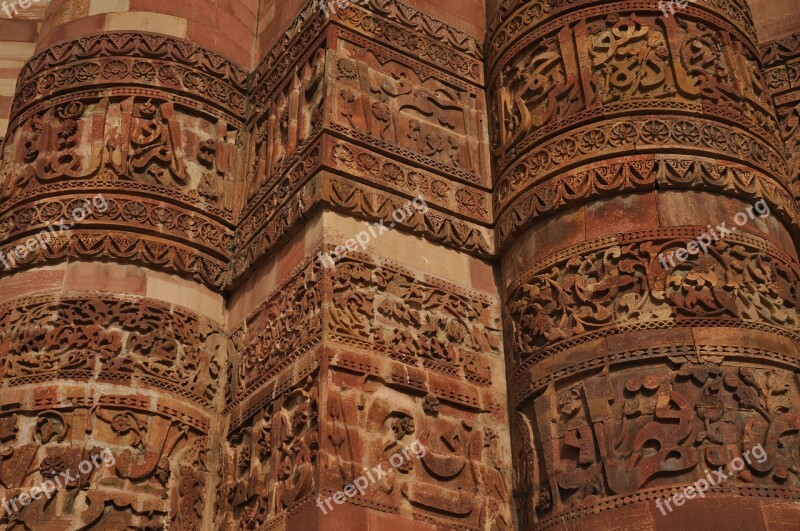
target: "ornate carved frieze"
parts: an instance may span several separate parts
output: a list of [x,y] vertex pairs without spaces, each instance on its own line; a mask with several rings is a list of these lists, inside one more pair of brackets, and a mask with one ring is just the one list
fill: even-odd
[[420,58],[440,70],[459,76],[478,85],[483,85],[482,45],[473,38],[438,21],[396,0],[370,0],[363,6],[354,4],[337,12],[335,19],[351,29],[366,36],[370,42],[377,43],[396,49],[406,54]]
[[[417,438],[431,454],[397,473],[403,475],[375,486],[375,491],[354,503],[384,511],[407,505],[415,518],[455,529],[510,529],[508,471],[509,456],[505,453],[502,347],[497,300],[412,271],[391,262],[352,252],[332,269],[325,269],[312,255],[232,335],[232,342],[240,347],[229,373],[228,407],[231,417],[229,488],[226,500],[240,528],[263,525],[318,491],[325,495],[340,489],[354,478],[361,463],[377,465],[394,452],[390,448]],[[376,434],[376,445],[365,440],[366,433]],[[319,399],[329,407],[327,411],[317,411]],[[362,403],[364,396],[375,396],[368,407]]]
[[[519,230],[558,211],[566,209],[586,200],[635,191],[677,189],[690,189],[747,198],[751,200],[763,199],[768,202],[774,214],[793,230],[800,230],[800,207],[789,191],[763,172],[740,165],[703,157],[684,157],[669,155],[633,155],[596,163],[585,164],[572,171],[568,171],[530,187],[513,199],[497,218],[497,243],[499,248],[504,248]],[[495,197],[497,202],[508,201],[509,191],[522,184],[530,166],[519,164],[519,173],[514,173],[497,187]],[[635,125],[620,121],[620,128],[636,134]]]
[[[3,451],[0,460],[0,496],[8,502],[15,501],[19,511],[2,511],[0,523],[6,527],[42,531],[57,528],[121,529],[126,528],[191,530],[200,528],[208,491],[209,443],[207,421],[195,410],[187,410],[168,402],[137,394],[117,394],[78,388],[39,387],[33,392],[4,390],[0,399],[0,441]],[[57,480],[58,487],[48,496],[42,495],[24,507],[19,503],[20,497]]]
[[[726,494],[796,500],[800,497],[799,458],[793,450],[799,429],[796,358],[789,364],[759,365],[715,347],[702,352],[690,343],[655,349],[657,356],[645,365],[609,365],[578,382],[555,382],[521,409],[514,419],[518,478],[525,487],[518,500],[521,529],[560,527],[565,521],[635,503],[654,503],[655,499],[668,497],[722,466],[730,476],[712,486],[707,495]],[[742,467],[731,475],[729,463],[740,460]]]
[[580,248],[568,249],[534,264],[509,285],[507,343],[512,345],[512,374],[518,376],[532,364],[540,362],[556,351],[596,338],[639,329],[703,326],[736,326],[755,329],[765,329],[778,334],[796,336],[800,320],[798,306],[800,291],[800,270],[794,260],[764,240],[750,235],[733,235],[715,244],[708,254],[699,254],[673,268],[666,269],[660,261],[659,255],[684,247],[706,228],[694,229],[688,227],[629,234],[586,243]]
[[[562,21],[571,21],[571,13],[596,3],[589,0],[501,0],[490,15],[487,31],[488,52],[486,61],[490,65],[496,65],[497,58],[520,40],[529,36],[532,30],[555,20]],[[738,33],[752,50],[756,50],[757,38],[749,5],[745,0],[700,0],[676,9],[677,13],[715,21]],[[664,14],[657,0],[635,0],[622,2],[609,2],[599,9],[604,11],[606,6],[610,6],[609,12],[619,12],[627,10],[635,10],[644,14]],[[676,15],[667,7],[670,16]]]
[[[354,499],[355,505],[394,512],[410,511],[414,519],[437,525],[444,529],[513,529],[508,508],[510,498],[509,457],[503,440],[507,435],[503,407],[489,399],[471,407],[464,404],[463,396],[474,392],[470,385],[444,384],[438,390],[436,375],[419,370],[405,371],[397,362],[382,366],[370,356],[342,352],[332,363],[344,365],[345,370],[330,371],[328,408],[320,416],[326,436],[321,443],[321,473],[324,496],[330,495],[362,474],[362,463],[380,464],[391,471],[391,456],[417,441],[426,451],[419,459],[412,457],[395,468],[386,479],[382,479],[365,494]],[[451,394],[456,394],[460,400],[453,400]]]
[[[181,308],[145,299],[76,294],[22,298],[0,306],[0,446],[0,497],[12,502],[48,480],[61,479],[52,493],[0,515],[0,524],[32,530],[87,528],[99,529],[148,528],[200,529],[209,489],[209,435],[222,404],[222,385],[228,360],[228,339],[215,324]],[[103,463],[92,462],[102,452]]]
[[[235,166],[236,144],[247,106],[247,73],[228,61],[193,44],[163,36],[140,33],[106,33],[56,45],[34,57],[22,71],[12,111],[12,118],[0,166],[0,240],[4,249],[11,250],[35,232],[57,225],[57,235],[15,262],[13,269],[70,257],[105,257],[135,261],[190,276],[217,288],[223,285],[233,245],[237,180]],[[79,198],[89,199],[101,195],[108,209],[95,209],[78,219],[72,214]]]
[[89,87],[110,85],[121,87],[154,87],[183,96],[189,96],[199,102],[205,101],[241,121],[245,118],[246,104],[247,72],[218,55],[190,42],[155,34],[129,32],[125,33],[105,33],[56,44],[32,58],[23,69],[19,77],[17,94],[11,112],[16,115],[41,100],[66,91],[74,91]]
[[227,361],[227,339],[213,322],[185,310],[151,300],[105,297],[76,294],[58,298],[43,296],[6,302],[0,309],[0,359],[2,363],[1,387],[8,388],[67,379],[72,379],[84,382],[99,381],[145,388],[154,388],[177,395],[204,408],[218,408],[222,390],[219,379]]
[[762,46],[762,57],[765,67],[765,74],[767,85],[771,91],[777,106],[777,112],[782,140],[784,141],[788,155],[789,168],[788,175],[792,192],[796,201],[800,201],[800,83],[798,79],[800,75],[800,47],[797,34],[778,41]]
[[[589,7],[575,5],[558,19],[541,18],[541,25],[527,24],[524,36],[495,58],[488,83],[495,123],[494,149],[497,156],[496,218],[505,231],[525,224],[542,211],[529,203],[531,195],[571,195],[575,199],[589,199],[600,191],[572,192],[570,187],[580,188],[603,160],[609,174],[623,168],[634,174],[651,172],[621,160],[633,151],[653,154],[669,152],[723,160],[730,158],[749,164],[765,187],[783,186],[782,195],[791,195],[783,148],[769,92],[753,47],[724,21],[703,10],[685,9],[669,17],[657,16],[628,2]],[[730,186],[726,193],[738,196],[742,191]],[[515,201],[525,201],[529,206],[514,205]],[[628,179],[611,178],[618,183]]]

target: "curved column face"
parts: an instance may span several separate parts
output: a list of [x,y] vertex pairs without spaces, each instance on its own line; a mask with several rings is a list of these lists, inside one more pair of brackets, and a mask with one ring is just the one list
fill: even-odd
[[[516,476],[516,508],[520,529],[600,527],[633,517],[646,529],[707,521],[704,511],[719,496],[745,496],[729,516],[710,509],[716,524],[742,516],[762,526],[782,510],[770,504],[769,498],[797,498],[800,492],[795,446],[800,417],[797,369],[800,276],[795,241],[799,220],[771,95],[763,78],[748,7],[740,2],[696,2],[663,14],[657,2],[502,2],[489,17],[488,89],[494,120],[496,238],[501,252],[501,274],[506,296],[504,317]],[[707,473],[721,466],[733,475],[704,489]],[[703,495],[683,496],[684,488],[698,482]]]
[[97,13],[97,1],[52,2],[38,50],[19,75],[0,167],[0,497],[9,503],[0,510],[2,529],[211,529],[218,490],[228,344],[221,291],[232,249],[237,183],[234,171],[236,138],[245,120],[247,72],[217,52],[176,37],[96,24],[98,17],[128,24],[138,16],[127,11],[140,2],[102,2],[103,7],[127,9],[117,17]]
[[788,154],[790,187],[796,201],[800,201],[800,88],[797,81],[800,74],[800,42],[797,34],[762,46],[762,57],[765,68],[765,75],[768,87],[772,92],[776,106],[782,138],[785,143]]
[[[246,102],[245,71],[196,45],[167,37],[140,33],[120,33],[90,36],[54,46],[34,57],[21,73],[2,165],[0,231],[2,250],[11,270],[72,257],[103,257],[135,261],[193,277],[210,286],[221,287],[233,237],[235,184],[233,172],[235,140],[243,121]],[[32,235],[54,224],[72,231],[53,235],[51,246],[38,245],[21,253],[13,251]]]
[[[690,6],[666,18],[652,3],[613,2],[599,6],[571,2],[571,9],[537,17],[525,7],[496,30],[488,85],[495,118],[496,200],[499,246],[505,245],[513,233],[533,220],[580,201],[617,192],[661,188],[694,188],[749,198],[764,197],[787,224],[797,227],[798,211],[790,193],[786,165],[773,107],[759,64],[750,26],[740,27],[747,13],[735,10],[737,2],[722,3],[730,13]],[[518,24],[531,17],[539,23],[520,29]]]
[[15,293],[0,304],[0,475],[0,492],[4,503],[0,523],[6,529],[46,530],[51,529],[200,529],[215,482],[209,479],[216,466],[209,458],[215,444],[226,360],[227,339],[218,322],[171,303],[143,296],[76,289],[81,282],[66,280],[63,289],[36,293],[59,275],[51,273],[22,272],[13,283],[3,279],[3,294]]

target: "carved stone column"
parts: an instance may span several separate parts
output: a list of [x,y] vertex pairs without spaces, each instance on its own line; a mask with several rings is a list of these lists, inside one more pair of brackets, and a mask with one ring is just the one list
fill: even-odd
[[[237,184],[233,173],[235,140],[244,120],[248,58],[227,47],[222,28],[197,27],[224,16],[211,8],[178,16],[159,13],[153,1],[148,11],[136,11],[136,2],[53,1],[48,8],[37,52],[20,73],[0,169],[0,431],[0,496],[11,502],[48,480],[63,480],[56,491],[0,514],[2,529],[211,529],[220,464],[223,405],[228,349],[222,288],[231,254]],[[109,467],[81,465],[106,449],[117,463]],[[215,46],[213,51],[185,38]],[[155,33],[137,31],[145,25]]]
[[[742,0],[692,3],[665,16],[655,2],[517,1],[503,1],[490,16],[487,83],[494,118],[495,206],[505,305],[506,348],[516,476],[515,500],[520,529],[599,529],[635,521],[638,529],[734,527],[743,521],[766,527],[785,518],[796,518],[797,506],[778,501],[800,498],[798,346],[798,266],[796,244],[798,217],[773,104],[763,77],[749,10]],[[677,495],[721,466],[735,473],[703,493],[659,509],[655,500]],[[688,246],[673,266],[665,257]],[[708,253],[692,241],[707,235]]]
[[[236,351],[229,373],[227,459],[219,522],[235,529],[326,529],[496,530],[512,528],[510,505],[510,457],[500,319],[500,298],[488,258],[492,253],[490,152],[487,140],[481,44],[475,36],[447,23],[457,5],[444,3],[428,12],[395,0],[374,0],[346,4],[328,19],[316,2],[308,2],[256,69],[251,90],[253,106],[244,147],[246,183],[231,272],[230,331]],[[328,268],[318,258],[360,234],[365,246],[350,247]],[[427,451],[423,457],[391,458],[416,442]],[[342,493],[365,481],[368,485],[341,505]],[[479,2],[471,0],[478,26],[483,26]],[[422,199],[428,208],[409,206]]]
[[788,166],[788,178],[791,191],[796,201],[800,201],[800,39],[800,33],[762,46],[762,57],[765,68],[766,83],[774,98],[781,136],[787,150]]

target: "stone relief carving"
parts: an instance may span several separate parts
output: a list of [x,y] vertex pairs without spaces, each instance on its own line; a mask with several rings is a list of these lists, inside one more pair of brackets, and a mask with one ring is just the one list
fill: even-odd
[[[155,303],[96,297],[31,301],[0,311],[0,383],[9,393],[27,385],[67,380],[152,389],[186,399],[185,409],[129,394],[7,401],[0,414],[0,495],[29,486],[33,478],[53,476],[106,443],[115,445],[117,465],[66,487],[54,504],[33,504],[6,525],[38,530],[57,522],[65,528],[199,529],[216,489],[216,521],[222,528],[253,529],[272,525],[319,494],[342,488],[363,462],[379,463],[413,436],[431,453],[394,473],[358,504],[375,509],[403,507],[418,520],[463,529],[511,529],[510,497],[514,496],[523,529],[638,494],[653,497],[669,483],[693,481],[703,469],[739,456],[747,444],[763,443],[771,459],[736,476],[733,488],[796,488],[796,378],[788,364],[768,367],[681,344],[632,366],[595,365],[579,383],[557,374],[546,382],[534,379],[535,364],[587,340],[645,327],[743,327],[797,340],[798,269],[792,258],[755,239],[734,240],[692,264],[665,274],[654,257],[690,237],[660,234],[570,251],[536,264],[510,287],[505,342],[513,380],[511,437],[506,433],[499,301],[356,253],[331,273],[307,262],[230,335],[238,351],[228,361],[218,329],[191,313]],[[141,261],[193,276],[215,288],[231,286],[321,204],[367,219],[383,219],[407,197],[422,194],[435,212],[407,220],[401,228],[477,256],[492,257],[503,246],[537,219],[590,199],[647,189],[686,188],[746,198],[765,197],[785,225],[798,229],[796,132],[799,115],[789,95],[797,80],[796,42],[787,39],[763,49],[768,75],[760,73],[749,11],[744,0],[714,0],[667,20],[651,6],[593,5],[576,0],[503,1],[490,21],[487,71],[497,172],[491,176],[481,42],[395,0],[370,0],[325,22],[311,2],[251,76],[215,54],[173,38],[126,32],[59,44],[35,57],[23,72],[0,167],[0,239],[7,250],[22,235],[62,216],[70,204],[56,196],[109,188],[110,209],[90,220],[103,228],[66,235],[23,267],[79,255]],[[208,427],[218,412],[232,421],[223,437]],[[213,444],[225,445],[223,471],[208,461]],[[513,440],[515,492],[504,442]]]

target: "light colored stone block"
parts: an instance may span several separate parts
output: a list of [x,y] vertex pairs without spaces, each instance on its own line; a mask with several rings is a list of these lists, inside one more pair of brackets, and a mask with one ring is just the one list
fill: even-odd
[[133,12],[127,12],[123,13],[109,13],[106,18],[104,30],[109,31],[143,31],[163,34],[181,38],[185,38],[187,34],[187,23],[186,19],[157,13]]

